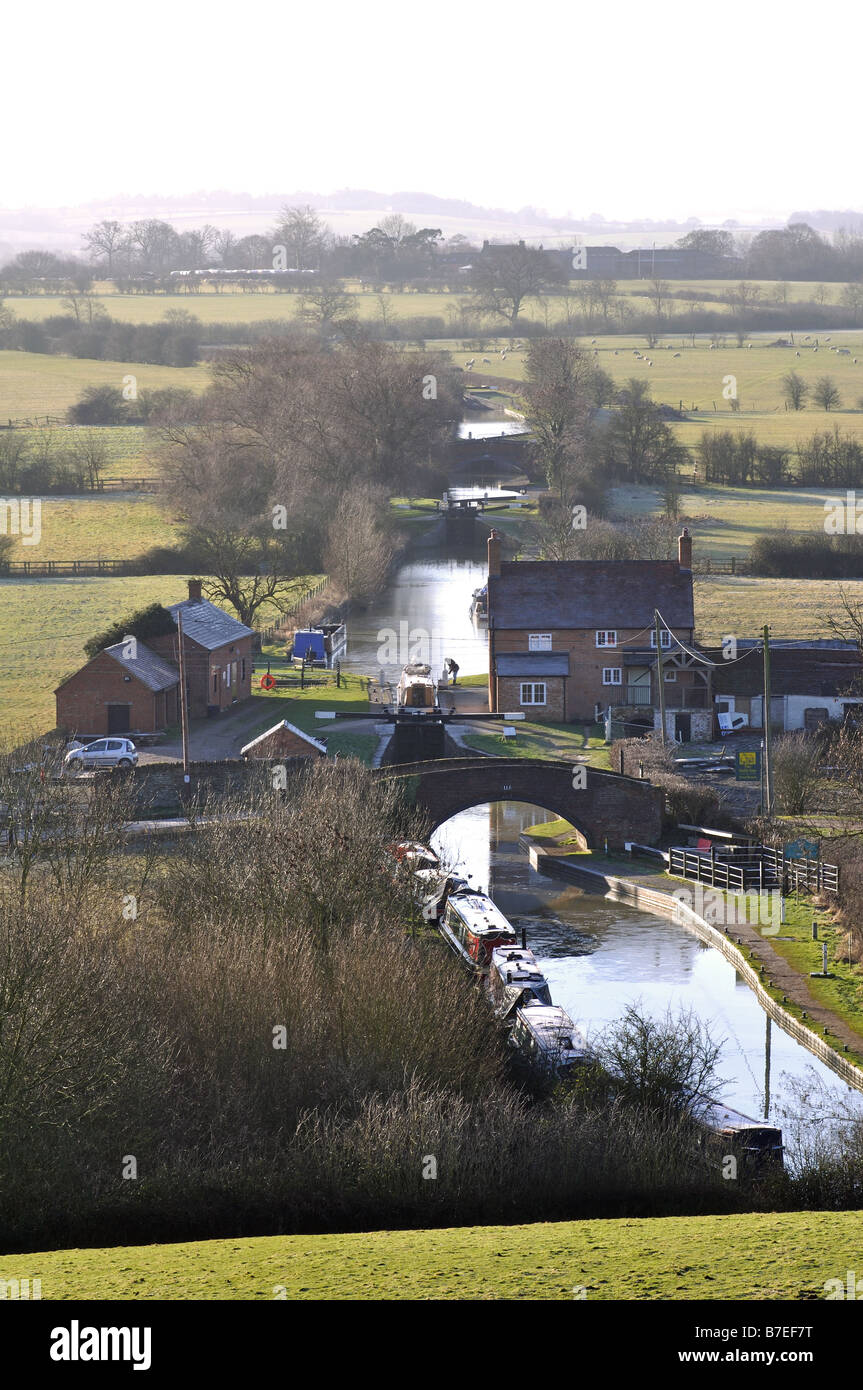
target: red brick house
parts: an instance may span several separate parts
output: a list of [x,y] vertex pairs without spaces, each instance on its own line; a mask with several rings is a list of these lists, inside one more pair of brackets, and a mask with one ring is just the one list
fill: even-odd
[[[167,608],[176,622],[182,611],[188,706],[190,718],[202,718],[210,712],[218,713],[251,696],[253,630],[202,597],[200,580],[188,580],[189,598]],[[149,646],[176,667],[179,663],[179,647],[177,635],[168,634],[147,639]]]
[[[154,732],[179,722],[179,633],[168,633],[137,641],[136,655],[123,656],[130,644],[124,641],[105,649],[66,680],[55,690],[58,728],[90,735],[130,732]],[[182,612],[188,713],[192,719],[223,711],[251,695],[253,630],[201,597],[201,580],[189,580],[189,598],[167,608],[175,623]]]
[[179,677],[177,669],[140,641],[133,650],[130,643],[121,642],[103,650],[61,684],[55,691],[57,727],[69,733],[95,736],[161,730],[179,721]]
[[682,740],[711,736],[713,719],[710,680],[713,663],[695,648],[691,539],[684,529],[676,561],[621,561],[501,562],[501,541],[493,530],[488,543],[489,710],[522,711],[533,721],[587,722],[610,709],[620,722],[659,727],[655,609],[661,614],[660,636],[667,733]]

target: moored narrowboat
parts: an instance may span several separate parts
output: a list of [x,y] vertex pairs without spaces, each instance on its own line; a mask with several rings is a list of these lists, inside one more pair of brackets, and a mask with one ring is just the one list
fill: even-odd
[[525,946],[495,948],[492,952],[488,981],[489,994],[495,1010],[502,1019],[513,1018],[516,1009],[529,1002],[534,1002],[550,1006],[552,1002],[548,981],[540,969],[533,952]]
[[500,946],[517,946],[518,940],[515,930],[497,906],[487,895],[474,890],[452,892],[448,897],[442,919],[439,924],[441,932],[451,949],[474,971],[484,972],[490,967],[493,949]]
[[318,627],[296,630],[293,635],[291,657],[292,661],[314,666],[329,666],[332,662],[345,648],[347,640],[347,631],[345,622],[323,623]]
[[510,1034],[510,1042],[532,1068],[549,1076],[566,1076],[590,1058],[586,1040],[563,1007],[538,1003],[527,1003],[516,1010],[514,1025]]

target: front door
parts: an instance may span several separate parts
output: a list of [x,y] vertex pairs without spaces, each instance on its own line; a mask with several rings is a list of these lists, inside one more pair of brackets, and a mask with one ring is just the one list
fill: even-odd
[[130,704],[109,704],[107,708],[108,718],[108,734],[114,734],[130,732]]
[[687,713],[677,713],[675,716],[675,737],[678,742],[687,742],[691,740],[691,714]]

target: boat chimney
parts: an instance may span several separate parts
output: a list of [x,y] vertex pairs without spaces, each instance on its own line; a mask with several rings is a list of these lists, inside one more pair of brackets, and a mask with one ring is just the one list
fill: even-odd
[[488,577],[499,577],[501,573],[501,541],[498,533],[496,529],[492,528],[489,534],[488,541]]
[[188,593],[189,601],[194,602],[200,602],[202,598],[202,580],[195,578],[188,579]]
[[678,539],[678,558],[679,568],[683,570],[691,570],[692,566],[692,540],[688,528],[684,527]]
[[527,949],[526,927],[522,926],[521,933],[522,949]]

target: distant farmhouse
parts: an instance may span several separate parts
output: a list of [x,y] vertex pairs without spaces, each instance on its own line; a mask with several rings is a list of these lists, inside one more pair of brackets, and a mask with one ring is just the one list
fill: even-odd
[[[163,730],[179,721],[179,650],[178,631],[138,641],[133,648],[123,641],[105,648],[68,678],[55,690],[57,727],[65,731],[94,736]],[[188,710],[191,718],[215,715],[251,695],[253,631],[202,597],[200,580],[189,580],[189,598],[168,608],[175,623],[182,612]]]

